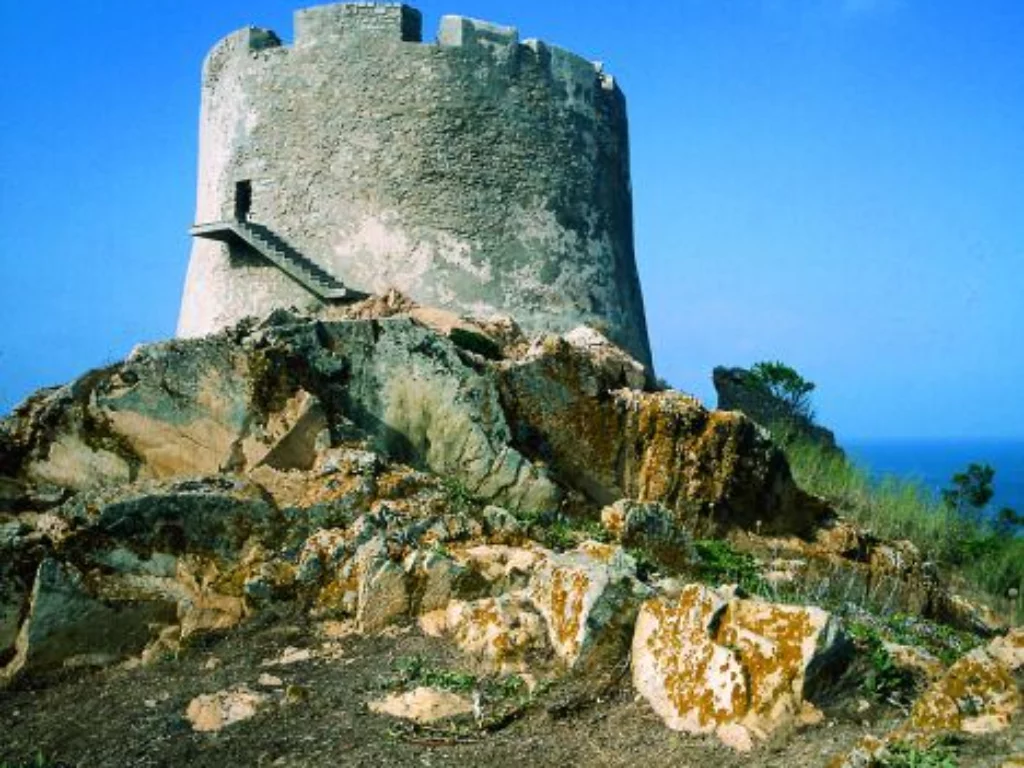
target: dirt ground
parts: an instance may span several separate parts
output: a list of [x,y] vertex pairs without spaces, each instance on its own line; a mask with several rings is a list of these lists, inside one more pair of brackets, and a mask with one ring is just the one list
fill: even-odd
[[[411,627],[388,636],[342,638],[340,655],[273,667],[262,665],[288,648],[321,648],[323,640],[311,623],[280,619],[260,621],[145,667],[78,670],[41,684],[0,692],[0,768],[36,766],[39,754],[45,767],[76,766],[80,768],[182,766],[229,768],[236,766],[518,766],[600,766],[725,768],[729,766],[804,768],[826,765],[831,757],[848,749],[865,733],[883,734],[899,716],[898,710],[876,706],[858,713],[857,669],[852,670],[818,701],[826,716],[824,723],[781,735],[747,755],[733,753],[713,739],[668,731],[644,701],[637,700],[626,669],[614,670],[598,679],[569,679],[539,689],[525,706],[504,707],[512,714],[481,732],[471,717],[454,728],[417,729],[389,717],[370,713],[365,705],[395,686],[395,670],[414,656],[433,669],[464,669],[445,643],[424,636]],[[284,695],[254,717],[211,734],[194,732],[184,714],[193,697],[244,684],[259,691],[258,676],[270,671],[291,688],[293,703],[284,703]],[[1007,755],[1024,751],[1021,728],[1007,735],[965,741],[955,746],[960,766],[1000,766]]]

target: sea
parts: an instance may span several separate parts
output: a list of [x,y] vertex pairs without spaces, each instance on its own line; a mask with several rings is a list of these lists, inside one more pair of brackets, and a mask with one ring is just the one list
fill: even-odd
[[1024,438],[1012,440],[1002,439],[873,439],[843,440],[841,444],[850,459],[879,479],[893,475],[917,481],[937,494],[943,489],[950,486],[952,474],[965,470],[970,463],[988,463],[995,471],[993,482],[994,496],[987,509],[993,514],[1003,507],[1009,507],[1024,515]]

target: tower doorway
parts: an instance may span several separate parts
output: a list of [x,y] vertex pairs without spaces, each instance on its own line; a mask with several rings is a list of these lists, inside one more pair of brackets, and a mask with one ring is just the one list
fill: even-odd
[[235,185],[234,216],[237,221],[247,221],[250,214],[252,200],[252,186],[250,180],[237,181]]

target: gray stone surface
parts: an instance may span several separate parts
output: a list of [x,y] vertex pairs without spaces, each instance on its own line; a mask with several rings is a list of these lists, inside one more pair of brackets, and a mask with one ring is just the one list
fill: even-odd
[[[444,17],[437,43],[420,43],[420,17],[409,7],[343,3],[296,12],[294,45],[285,48],[275,33],[251,27],[231,34],[214,47],[204,64],[196,224],[234,217],[237,182],[251,182],[250,219],[270,228],[287,243],[355,290],[381,293],[391,286],[426,304],[479,314],[512,314],[528,330],[567,331],[585,322],[593,325],[649,366],[651,359],[634,256],[626,113],[622,91],[598,66],[560,48],[535,41],[519,42],[517,30],[458,17]],[[179,336],[199,336],[274,307],[315,305],[319,300],[283,272],[245,248],[197,238],[194,243],[178,328]]]

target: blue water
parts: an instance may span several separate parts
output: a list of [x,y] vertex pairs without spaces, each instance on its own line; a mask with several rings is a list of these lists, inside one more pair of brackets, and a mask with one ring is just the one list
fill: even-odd
[[877,477],[895,475],[918,481],[936,493],[949,486],[952,475],[965,469],[969,463],[987,463],[995,469],[993,484],[995,494],[988,508],[993,511],[1008,506],[1024,514],[1024,440],[948,440],[890,439],[886,440],[848,440],[841,443],[849,457]]

